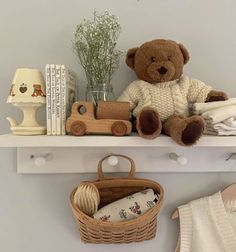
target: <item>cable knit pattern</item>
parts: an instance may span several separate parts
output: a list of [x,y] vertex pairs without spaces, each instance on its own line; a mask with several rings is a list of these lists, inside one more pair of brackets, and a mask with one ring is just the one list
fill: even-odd
[[161,121],[164,121],[174,114],[178,114],[188,116],[189,112],[188,103],[205,102],[208,94],[212,88],[206,85],[202,82],[198,80],[187,77],[181,77],[180,79],[163,83],[151,84],[147,82],[140,80],[135,81],[130,84],[123,93],[117,100],[122,101],[130,102],[130,106],[134,116],[135,116],[145,107],[150,107],[157,110],[160,115]]
[[201,252],[205,251],[210,252],[236,252],[236,217],[235,213],[236,205],[236,201],[234,200],[224,205],[220,191],[214,195],[195,200],[185,205],[178,207],[180,222],[180,236],[176,251],[177,252]]

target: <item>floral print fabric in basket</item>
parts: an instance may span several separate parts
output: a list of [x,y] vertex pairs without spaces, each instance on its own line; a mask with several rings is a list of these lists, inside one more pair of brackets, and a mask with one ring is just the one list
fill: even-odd
[[142,215],[146,212],[156,204],[157,204],[159,199],[159,195],[156,195],[152,189],[146,189],[146,190],[133,194],[112,203],[102,208],[95,213],[93,217],[98,220],[105,221],[117,222],[121,221],[130,220]]

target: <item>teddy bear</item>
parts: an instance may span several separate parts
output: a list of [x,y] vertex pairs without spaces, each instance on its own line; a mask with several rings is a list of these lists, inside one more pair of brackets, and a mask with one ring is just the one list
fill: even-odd
[[126,63],[135,73],[138,79],[130,84],[117,100],[129,102],[132,113],[136,120],[135,125],[139,135],[150,140],[157,137],[162,133],[170,136],[178,144],[184,146],[190,146],[196,143],[203,133],[205,124],[203,118],[197,115],[191,115],[189,109],[190,105],[197,102],[203,102],[222,101],[228,99],[227,94],[222,91],[216,91],[199,80],[189,77],[182,76],[184,65],[188,63],[190,57],[188,51],[183,44],[178,43],[172,40],[158,39],[146,42],[139,47],[129,49],[126,56]]
[[43,91],[41,87],[41,85],[35,84],[33,86],[34,90],[32,95],[30,96],[34,97],[43,96],[41,97],[46,97],[46,96]]

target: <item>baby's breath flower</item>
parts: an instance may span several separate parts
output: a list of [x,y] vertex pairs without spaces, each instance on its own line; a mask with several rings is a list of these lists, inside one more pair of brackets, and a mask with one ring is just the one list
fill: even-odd
[[105,83],[110,84],[112,76],[119,66],[119,61],[122,51],[115,49],[117,42],[119,36],[121,31],[121,27],[116,16],[106,11],[102,14],[98,14],[95,10],[93,20],[86,20],[85,18],[81,24],[77,25],[76,30],[74,33],[73,46],[75,52],[79,59],[80,63],[84,69],[87,79],[89,86],[93,87],[99,84]]

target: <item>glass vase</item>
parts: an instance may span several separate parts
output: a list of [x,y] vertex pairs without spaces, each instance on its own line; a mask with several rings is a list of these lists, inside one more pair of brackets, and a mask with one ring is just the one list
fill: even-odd
[[98,101],[111,101],[115,99],[114,92],[113,94],[113,89],[112,85],[104,84],[98,84],[100,85],[92,86],[87,86],[86,95],[86,101],[89,101],[94,103],[94,105],[97,105]]

